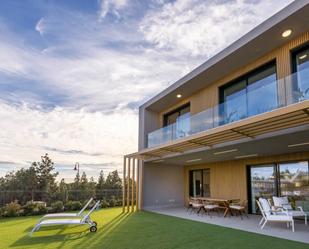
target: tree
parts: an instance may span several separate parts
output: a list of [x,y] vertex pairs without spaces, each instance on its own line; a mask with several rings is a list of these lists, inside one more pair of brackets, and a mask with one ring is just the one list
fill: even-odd
[[107,189],[121,189],[122,187],[122,180],[120,178],[117,170],[110,172],[107,177],[106,180],[106,181],[105,185]]
[[96,185],[95,190],[96,198],[99,199],[103,199],[104,195],[105,181],[103,170],[101,170],[98,178],[98,183]]
[[105,186],[105,190],[106,190],[108,194],[107,193],[107,198],[111,198],[111,196],[118,196],[119,194],[119,192],[122,188],[122,182],[120,178],[117,170],[116,170],[109,173],[106,179]]
[[38,182],[38,190],[39,192],[37,196],[39,200],[40,199],[44,201],[47,201],[52,195],[56,193],[57,187],[55,180],[56,180],[56,176],[58,175],[58,172],[52,173],[53,170],[54,172],[54,164],[51,159],[51,157],[50,159],[47,153],[43,156],[41,156],[41,162],[33,162],[31,166],[35,169],[36,174]]

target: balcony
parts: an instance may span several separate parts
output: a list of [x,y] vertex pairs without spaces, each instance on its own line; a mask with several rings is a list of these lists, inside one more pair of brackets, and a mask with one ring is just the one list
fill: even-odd
[[194,115],[186,114],[178,118],[176,123],[167,126],[154,131],[148,134],[148,140],[147,148],[151,148],[183,138],[221,126],[229,124],[281,108],[304,101],[309,99],[309,67],[303,70],[290,75],[284,78],[274,81],[264,81],[253,84],[247,89],[245,93],[241,93],[225,102],[203,111]]

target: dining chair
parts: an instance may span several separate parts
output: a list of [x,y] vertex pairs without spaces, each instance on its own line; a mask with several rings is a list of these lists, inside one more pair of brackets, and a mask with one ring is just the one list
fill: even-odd
[[236,214],[239,214],[242,220],[243,218],[243,214],[246,215],[247,218],[249,218],[249,217],[246,211],[248,203],[247,199],[242,201],[237,202],[239,203],[231,203],[229,206],[229,207],[231,211],[231,212],[235,212],[236,216],[238,215]]

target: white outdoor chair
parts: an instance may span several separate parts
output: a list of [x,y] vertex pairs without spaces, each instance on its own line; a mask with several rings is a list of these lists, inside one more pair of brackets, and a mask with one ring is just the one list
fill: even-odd
[[274,207],[276,208],[280,208],[288,212],[291,216],[296,217],[304,217],[305,221],[305,225],[307,225],[307,213],[303,211],[302,207],[299,206],[295,208],[298,210],[294,210],[289,202],[287,197],[275,197],[274,195],[273,199]]
[[93,200],[93,198],[90,198],[90,199],[78,213],[57,213],[47,214],[42,217],[39,221],[39,222],[43,220],[53,218],[51,219],[58,218],[79,218],[79,219],[81,218],[83,213]]
[[197,199],[192,199],[191,207],[191,211],[190,214],[195,211],[198,215],[199,213],[203,207],[203,205],[201,201]]
[[219,205],[211,202],[206,201],[205,200],[204,205],[203,207],[206,214],[206,215],[209,214],[210,218],[212,217],[211,214],[211,212],[215,211],[219,209]]
[[66,225],[89,225],[90,232],[96,232],[97,230],[97,223],[91,220],[90,216],[93,211],[97,208],[99,207],[100,201],[98,201],[92,208],[89,212],[80,219],[50,219],[39,221],[34,227],[30,233],[31,236],[33,232],[37,231],[43,226],[47,226]]
[[294,221],[292,216],[287,212],[283,210],[279,212],[273,212],[267,200],[263,198],[258,198],[260,199],[256,201],[259,208],[261,212],[263,217],[258,225],[262,227],[260,228],[263,229],[264,228],[267,222],[282,222],[286,223],[288,228],[289,228],[290,224],[292,228],[293,233],[295,230],[294,225]]

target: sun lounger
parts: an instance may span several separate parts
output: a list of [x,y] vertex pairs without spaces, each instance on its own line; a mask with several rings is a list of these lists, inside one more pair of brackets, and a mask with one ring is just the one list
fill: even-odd
[[96,232],[97,230],[97,223],[91,220],[90,216],[93,211],[97,208],[99,207],[100,201],[98,201],[87,214],[83,216],[79,219],[71,218],[70,220],[69,218],[65,219],[52,219],[40,220],[35,226],[32,230],[30,234],[38,230],[43,226],[48,226],[67,225],[88,225],[90,230],[90,232]]
[[39,222],[46,219],[70,218],[81,218],[83,213],[93,200],[93,198],[90,198],[90,199],[78,213],[57,213],[47,214],[42,217]]

